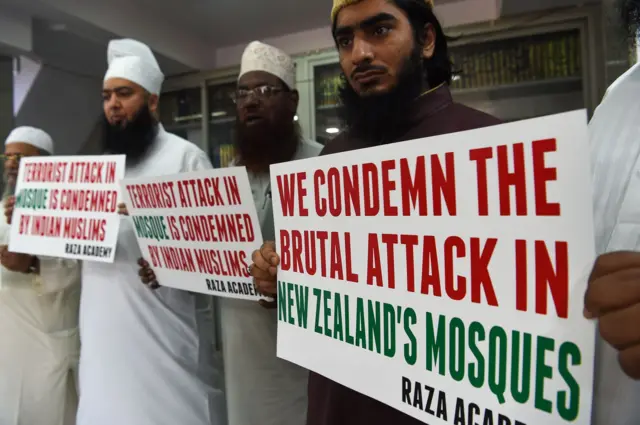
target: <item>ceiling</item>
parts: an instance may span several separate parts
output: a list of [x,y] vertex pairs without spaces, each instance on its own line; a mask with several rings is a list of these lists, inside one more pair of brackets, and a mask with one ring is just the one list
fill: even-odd
[[329,25],[329,18],[332,0],[168,0],[135,0],[139,3],[159,14],[195,31],[202,37],[219,47],[228,46],[281,35],[289,33],[293,33]]
[[[155,52],[166,75],[175,75],[195,69],[210,69],[216,66],[216,52],[224,48],[235,48],[256,39],[262,40],[289,34],[328,27],[332,0],[108,0],[0,0],[0,7],[9,7],[37,18],[33,25],[34,39],[34,54],[48,62],[63,62],[68,65],[77,62],[77,67],[92,74],[101,74],[105,66],[105,51],[108,40],[121,36],[136,38],[149,44]],[[446,26],[467,23],[464,19],[491,20],[502,14],[509,15],[550,8],[574,5],[599,0],[435,0],[436,11]],[[495,14],[487,13],[488,5],[495,5]]]

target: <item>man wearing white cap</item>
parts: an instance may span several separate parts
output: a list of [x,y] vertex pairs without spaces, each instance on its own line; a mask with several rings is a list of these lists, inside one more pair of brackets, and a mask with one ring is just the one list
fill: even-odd
[[[78,425],[222,425],[224,421],[224,399],[222,389],[214,382],[221,377],[213,364],[212,322],[210,304],[211,298],[165,287],[150,292],[139,284],[137,261],[141,256],[131,220],[123,215],[114,264],[85,262],[83,266],[83,286],[80,317],[82,348],[80,364],[80,403],[78,411]],[[165,131],[156,118],[159,94],[164,77],[150,49],[140,42],[126,39],[112,41],[108,48],[108,69],[103,84],[104,128],[104,152],[127,155],[126,177],[156,176],[213,168],[204,152],[189,142]]]
[[[75,381],[79,352],[78,315],[80,292],[80,269],[77,261],[8,252],[10,226],[10,216],[0,222],[0,331],[2,341],[0,345],[0,425],[70,425],[74,423],[77,404]],[[5,191],[4,202],[12,205],[20,157],[49,155],[53,153],[52,138],[42,130],[31,127],[19,127],[12,131],[5,142]]]
[[[298,103],[298,94],[295,88],[295,71],[293,59],[279,49],[259,42],[251,42],[244,51],[235,99],[237,107],[236,136],[235,144],[236,158],[231,165],[246,166],[263,236],[267,241],[275,238],[269,171],[269,166],[276,163],[317,156],[321,150],[322,145],[302,138],[299,127],[294,119]],[[220,301],[222,343],[229,425],[301,425],[305,423],[307,407],[307,371],[276,356],[277,317],[274,303],[258,303],[221,297]],[[156,285],[155,276],[145,261],[142,273],[144,283]]]
[[[299,126],[294,120],[298,104],[298,94],[295,88],[295,69],[293,59],[277,48],[258,42],[251,42],[243,53],[235,100],[237,108],[236,137],[235,143],[236,157],[233,165],[244,165],[247,169],[263,237],[267,240],[274,240],[275,234],[270,184],[269,168],[271,164],[316,156],[320,153],[322,145],[302,138]],[[264,308],[256,303],[231,299],[221,299],[222,343],[225,371],[229,425],[303,425],[306,419],[308,371],[276,357],[277,314],[275,309]],[[248,399],[252,408],[246,408]]]

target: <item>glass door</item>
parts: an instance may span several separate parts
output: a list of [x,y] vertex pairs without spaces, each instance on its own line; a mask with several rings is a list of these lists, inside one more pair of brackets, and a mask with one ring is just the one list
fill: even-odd
[[338,91],[341,83],[341,71],[340,66],[336,63],[313,66],[315,126],[315,138],[318,143],[325,144],[341,131],[341,125],[339,117],[340,104]]
[[196,88],[187,88],[176,91],[164,93],[160,96],[159,109],[160,121],[168,132],[175,134],[199,146],[203,146],[202,125],[202,90],[198,87]]
[[234,79],[233,82],[211,85],[208,88],[209,122],[209,155],[214,167],[219,168],[227,167],[234,158],[234,151],[233,146],[235,135],[236,109],[232,96],[235,91],[237,85]]

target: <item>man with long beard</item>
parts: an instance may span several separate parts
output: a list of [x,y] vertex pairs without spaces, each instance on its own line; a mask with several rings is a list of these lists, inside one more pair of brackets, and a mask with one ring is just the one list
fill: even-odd
[[[235,150],[237,155],[233,165],[244,165],[247,169],[264,240],[274,240],[275,232],[271,196],[269,166],[277,163],[317,156],[322,148],[321,144],[302,139],[300,129],[294,119],[298,104],[298,94],[295,88],[295,71],[293,59],[275,47],[253,41],[244,51],[235,99],[237,110]],[[302,425],[307,411],[306,391],[308,371],[276,357],[277,314],[275,309],[266,309],[255,303],[230,299],[220,299],[222,326],[222,339],[229,420],[229,425]],[[246,401],[251,399],[251,407],[247,408]]]
[[[210,314],[210,298],[166,287],[153,292],[140,287],[137,262],[141,256],[132,222],[123,215],[120,228],[114,263],[84,262],[83,267],[83,287],[81,300],[80,323],[82,346],[80,365],[80,400],[77,419],[79,425],[224,425],[224,400],[222,388],[214,386],[220,372],[213,366],[212,343],[212,318]],[[156,118],[163,75],[150,49],[136,40],[113,40],[108,47],[108,67],[103,86],[104,128],[104,152],[114,154],[126,154],[127,160],[126,177],[153,176],[208,169],[212,167],[205,153],[189,142],[165,131]]]
[[[77,405],[76,380],[80,345],[78,327],[78,314],[80,294],[80,268],[77,261],[9,252],[7,246],[9,242],[11,217],[8,213],[7,220],[0,223],[0,310],[0,333],[2,340],[0,344],[0,425],[74,425]],[[44,156],[53,154],[53,142],[50,136],[42,130],[31,127],[18,127],[10,133],[5,142],[5,195],[3,199],[10,213],[15,202],[14,194],[20,158],[31,156]]]
[[[440,24],[433,13],[431,0],[335,0],[331,14],[333,35],[338,50],[344,81],[340,94],[343,106],[343,116],[347,129],[324,147],[322,155],[332,154],[386,144],[473,129],[498,124],[499,120],[486,114],[453,102],[448,86],[452,77],[452,66],[448,55],[447,42]],[[422,422],[373,399],[338,384],[316,373],[310,373],[308,391],[309,403],[307,425],[390,425],[421,424]],[[251,270],[257,284],[263,292],[276,295],[276,269],[279,262],[273,242],[267,242],[254,255]]]
[[[269,166],[277,163],[317,156],[321,152],[322,145],[301,138],[299,127],[294,119],[298,104],[298,94],[295,88],[295,71],[293,59],[277,48],[258,42],[251,42],[243,53],[235,99],[237,110],[235,149],[237,158],[230,164],[247,168],[262,233],[264,240],[274,240],[275,234],[271,196]],[[272,303],[256,303],[240,300],[219,298],[227,405],[229,425],[300,425],[304,423],[307,411],[307,371],[276,356],[277,315]],[[158,286],[154,275],[145,261],[142,270],[143,282]]]

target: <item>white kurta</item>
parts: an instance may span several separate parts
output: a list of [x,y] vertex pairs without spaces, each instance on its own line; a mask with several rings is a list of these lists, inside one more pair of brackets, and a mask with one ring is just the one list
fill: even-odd
[[[80,267],[77,261],[52,258],[40,256],[40,275],[17,273],[0,266],[0,400],[0,425],[72,425],[75,421],[77,402],[75,379],[79,354],[78,313],[80,294]],[[2,218],[0,225],[0,243],[8,244],[10,227]]]
[[[165,287],[152,291],[142,284],[139,278],[137,260],[142,256],[135,237],[133,224],[129,217],[122,217],[114,264],[86,262],[83,267],[83,287],[80,316],[82,348],[80,363],[80,401],[77,425],[223,425],[225,417],[225,405],[220,373],[213,360],[213,323],[211,311],[211,297]],[[166,132],[161,127],[154,145],[142,163],[126,169],[126,177],[164,175],[213,168],[204,152],[191,143]]]
[[[596,246],[598,254],[622,250],[640,250],[640,64],[637,64],[612,84],[600,106],[596,110],[589,127],[594,179],[594,195]],[[596,349],[596,360],[593,425],[638,425],[640,421],[640,381],[633,381],[624,374],[619,365],[616,351],[598,337]]]
[[[222,329],[222,340],[229,425],[302,425],[306,424],[308,371],[294,364],[276,357],[277,327],[277,309],[268,310],[254,302],[220,298],[220,305]],[[264,240],[274,240],[275,236],[269,174],[249,173],[249,178]],[[304,141],[300,146],[294,159],[314,157],[320,153],[323,145],[310,141]]]

